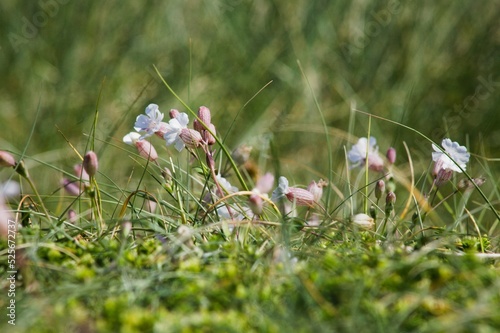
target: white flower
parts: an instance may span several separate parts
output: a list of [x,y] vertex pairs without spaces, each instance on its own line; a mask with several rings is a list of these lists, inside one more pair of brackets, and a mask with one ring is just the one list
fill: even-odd
[[146,134],[142,138],[150,136],[160,129],[160,124],[163,120],[164,114],[159,111],[158,105],[154,104],[149,104],[145,111],[146,115],[139,115],[136,119],[135,125],[134,127],[136,131],[146,131]]
[[276,202],[282,198],[288,193],[289,193],[289,183],[286,177],[282,176],[280,178],[279,176],[278,187],[273,191],[272,195],[272,199],[275,203]]
[[188,127],[189,119],[187,113],[179,113],[176,117],[171,119],[168,124],[165,125],[165,130],[164,139],[166,140],[166,144],[169,145],[174,144],[175,148],[180,152],[185,146],[185,144],[181,138],[180,135],[183,129]]
[[348,153],[348,159],[353,163],[351,167],[363,166],[367,157],[368,157],[368,166],[371,170],[378,171],[382,171],[384,162],[378,151],[378,146],[376,146],[376,140],[374,137],[370,137],[369,143],[367,138],[363,137],[358,139],[358,141],[351,149]]
[[222,189],[228,193],[230,193],[229,194],[238,192],[238,188],[234,186],[231,185],[229,181],[228,181],[223,177],[219,174],[217,175],[216,176],[217,180]]
[[135,132],[130,132],[130,133],[124,136],[123,138],[123,142],[129,145],[136,145],[137,142],[141,139],[141,135],[139,133]]
[[444,138],[441,144],[444,150],[444,153],[441,148],[433,144],[432,145],[433,149],[435,150],[432,154],[432,158],[440,170],[450,170],[458,172],[462,172],[466,167],[466,163],[469,161],[470,155],[467,151],[467,147],[461,146],[457,142],[453,142],[448,138]]
[[0,196],[4,197],[5,198],[13,198],[20,195],[21,191],[21,188],[19,183],[13,180],[7,180],[6,182],[0,183]]

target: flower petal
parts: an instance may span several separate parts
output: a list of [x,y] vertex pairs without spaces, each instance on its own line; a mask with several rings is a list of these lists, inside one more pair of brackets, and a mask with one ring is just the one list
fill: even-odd
[[130,132],[130,133],[124,136],[123,138],[123,142],[129,145],[135,145],[135,143],[139,140],[141,136],[139,133],[135,132]]
[[189,118],[187,114],[185,113],[181,113],[174,118],[175,119],[176,119],[182,128],[188,127],[187,126],[189,122]]

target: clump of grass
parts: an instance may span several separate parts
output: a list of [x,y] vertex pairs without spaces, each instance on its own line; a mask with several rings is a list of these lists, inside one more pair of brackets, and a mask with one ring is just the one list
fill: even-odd
[[[388,147],[386,156],[380,153],[370,125],[372,121],[388,121],[369,115],[367,136],[343,144],[346,160],[333,162],[331,148],[326,151],[330,171],[328,175],[312,174],[308,187],[296,182],[280,158],[276,147],[251,153],[247,147],[231,147],[216,124],[212,123],[210,110],[202,105],[196,113],[161,79],[189,114],[171,108],[168,123],[160,106],[150,103],[145,114],[137,117],[133,127],[140,133],[126,135],[123,141],[138,149],[130,151],[127,146],[99,140],[96,134],[98,111],[86,145],[91,150],[77,159],[74,173],[53,165],[49,166],[66,178],[60,191],[41,196],[22,161],[5,157],[7,167],[12,167],[32,187],[33,197],[26,191],[20,202],[10,201],[18,228],[16,236],[18,327],[21,331],[236,331],[274,332],[283,331],[473,331],[500,328],[500,316],[495,306],[500,302],[498,270],[499,233],[496,191],[485,193],[480,189],[484,179],[471,173],[468,150],[451,140],[435,144],[426,161],[414,161],[409,146],[404,154]],[[113,168],[133,167],[126,186],[120,187],[113,178],[113,170],[97,167],[107,154],[96,154],[98,142],[116,149],[127,149],[131,159],[113,162]],[[0,252],[2,273],[10,270],[7,265],[8,249]],[[414,128],[391,122],[408,130],[409,135],[423,135]],[[323,119],[323,130],[330,147],[330,130]],[[176,147],[156,150],[157,143]],[[189,115],[194,119],[192,128],[188,124]],[[475,191],[479,197],[469,202]]]

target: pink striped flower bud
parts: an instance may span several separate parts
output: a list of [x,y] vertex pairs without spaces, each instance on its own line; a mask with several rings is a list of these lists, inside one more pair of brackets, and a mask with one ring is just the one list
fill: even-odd
[[0,166],[8,167],[12,167],[16,166],[16,161],[14,157],[9,153],[5,151],[0,151]]
[[141,156],[154,162],[158,159],[158,155],[154,147],[149,141],[144,140],[140,140],[135,143],[139,153]]
[[182,128],[182,129],[179,136],[180,138],[188,148],[196,148],[200,146],[203,140],[201,135],[199,132],[192,129],[184,128]]
[[375,191],[375,197],[378,199],[380,199],[385,191],[386,185],[385,187],[385,183],[383,180],[379,180],[376,184]]
[[206,130],[203,130],[203,138],[205,142],[209,145],[213,145],[216,143],[216,139],[215,138],[212,134],[216,135],[216,131],[215,124],[214,126],[211,122],[208,126],[210,130],[212,133]]
[[286,198],[290,201],[295,203],[296,205],[301,206],[313,206],[315,202],[315,198],[313,194],[307,190],[300,188],[293,187],[289,187],[287,193],[285,193]]
[[97,172],[98,168],[98,159],[96,154],[92,151],[89,151],[85,154],[83,162],[83,167],[84,169],[90,177],[94,177]]
[[211,114],[210,110],[206,107],[205,106],[201,106],[198,111],[198,116],[202,122],[203,123],[208,126],[210,123],[211,125]]
[[395,204],[396,200],[396,196],[394,192],[389,192],[386,197],[386,204]]
[[172,119],[176,118],[180,113],[177,109],[171,109],[169,112],[169,117]]
[[391,147],[387,150],[387,151],[386,155],[387,159],[390,164],[394,164],[396,160],[396,152],[395,148]]

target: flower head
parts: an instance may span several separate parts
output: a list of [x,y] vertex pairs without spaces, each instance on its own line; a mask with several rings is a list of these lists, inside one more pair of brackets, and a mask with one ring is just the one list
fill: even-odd
[[277,201],[284,197],[286,197],[289,201],[294,203],[299,206],[313,206],[315,202],[315,196],[309,191],[305,189],[294,187],[288,187],[288,180],[283,176],[279,178],[279,183],[277,188],[273,191],[272,198],[273,201]]
[[382,171],[384,165],[384,161],[378,152],[378,146],[376,146],[376,140],[374,137],[370,137],[370,141],[366,138],[362,137],[358,141],[351,149],[348,153],[348,159],[353,163],[352,166],[354,167],[361,166],[365,165],[366,159],[368,160],[368,166],[371,170],[376,171]]
[[166,140],[166,144],[169,145],[174,144],[175,148],[180,152],[185,146],[185,144],[181,137],[181,133],[183,129],[187,129],[187,126],[189,122],[188,114],[184,113],[179,113],[176,117],[171,119],[167,125],[166,123],[165,130],[164,139]]
[[432,145],[434,152],[432,152],[432,158],[435,163],[434,173],[436,176],[439,172],[439,170],[448,170],[455,171],[461,173],[466,167],[466,163],[469,161],[470,155],[467,151],[467,147],[461,146],[457,142],[453,142],[448,138],[444,138],[441,144],[443,149],[433,144]]
[[163,120],[164,114],[159,111],[158,105],[154,104],[149,104],[145,111],[146,115],[139,115],[136,119],[135,125],[134,127],[136,131],[144,131],[147,133],[141,137],[144,138],[152,135],[160,129],[162,120]]

